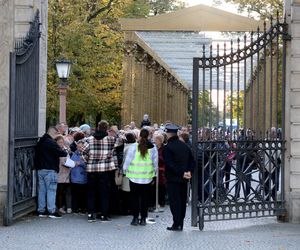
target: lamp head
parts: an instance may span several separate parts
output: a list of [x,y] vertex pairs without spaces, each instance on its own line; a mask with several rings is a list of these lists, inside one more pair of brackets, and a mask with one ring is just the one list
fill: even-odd
[[56,63],[56,70],[59,78],[63,80],[65,80],[69,78],[72,62],[68,60],[62,59],[61,60],[57,60]]

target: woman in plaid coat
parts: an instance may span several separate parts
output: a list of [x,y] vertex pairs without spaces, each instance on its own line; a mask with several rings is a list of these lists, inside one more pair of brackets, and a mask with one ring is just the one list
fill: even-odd
[[87,143],[83,146],[83,153],[86,157],[87,161],[87,165],[86,172],[87,170],[88,188],[88,222],[92,222],[96,221],[94,215],[96,212],[96,198],[99,199],[100,211],[100,220],[104,222],[110,220],[108,217],[110,193],[111,189],[111,180],[114,176],[118,165],[117,157],[115,152],[115,148],[123,143],[121,139],[117,135],[117,131],[108,131],[109,125],[107,121],[103,120],[99,122],[98,126],[94,135],[88,139]]

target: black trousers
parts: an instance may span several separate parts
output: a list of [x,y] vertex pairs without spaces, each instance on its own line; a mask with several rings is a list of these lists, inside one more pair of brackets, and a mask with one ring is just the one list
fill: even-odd
[[148,210],[149,202],[148,196],[150,191],[151,185],[149,184],[137,184],[130,181],[130,190],[131,196],[132,212],[133,216],[137,218],[139,217],[139,214],[141,214],[141,218],[147,218],[148,214]]
[[57,187],[56,204],[58,208],[62,208],[65,207],[66,209],[72,207],[72,201],[71,188],[71,184],[69,183],[58,183]]
[[187,192],[187,183],[185,182],[167,182],[167,190],[170,206],[171,212],[173,216],[173,226],[182,226],[183,228],[183,223],[185,216],[186,212]]
[[166,202],[166,185],[159,185],[158,193],[159,193],[158,197],[159,205],[163,207],[165,206]]
[[149,186],[148,202],[148,208],[154,208],[156,204],[156,178],[154,178],[152,185]]
[[243,159],[237,161],[236,169],[238,173],[238,171],[242,171],[245,175],[245,179],[241,182],[237,182],[235,185],[235,199],[240,198],[240,192],[242,189],[242,197],[246,199],[250,193],[251,191],[251,183],[252,175],[251,173],[255,167],[255,164],[254,164],[250,167],[249,168],[249,164],[251,164],[251,160],[250,160],[246,158],[246,160],[247,161],[243,162]]
[[131,209],[132,209],[131,200],[131,194],[130,192],[126,192],[121,190],[119,190],[120,204],[120,213],[123,215],[130,215],[132,214]]
[[110,197],[109,210],[109,214],[116,214],[116,215],[120,213],[120,197],[118,189],[118,187],[115,182],[115,175],[111,175],[110,177],[111,181]]
[[276,199],[276,195],[279,188],[278,188],[280,184],[279,182],[280,168],[276,168],[272,173],[270,173],[267,171],[266,170],[264,175],[265,180],[265,184],[264,187],[266,200],[271,201],[272,198],[274,202]]
[[114,171],[109,171],[105,172],[101,172],[89,173],[87,174],[88,182],[88,212],[89,214],[93,213],[98,212],[96,209],[96,205],[98,202],[99,206],[99,211],[102,215],[106,216],[108,215],[110,198],[111,186],[111,176],[114,175]]
[[230,175],[232,167],[232,162],[230,161],[231,162],[226,162],[226,164],[223,171],[222,172],[222,183],[224,183],[223,180],[224,176],[225,178],[225,182],[224,186],[226,190],[227,189],[228,191],[229,187]]
[[78,212],[80,208],[81,211],[86,211],[87,205],[87,185],[85,184],[81,184],[73,183],[71,184],[72,190],[72,208],[74,212]]
[[[208,181],[210,176],[209,170],[210,169],[206,168],[204,170],[200,167],[199,166],[198,177],[198,199],[202,204],[202,194],[204,194],[203,200],[205,204],[206,201],[209,197],[210,193],[210,189],[211,181]],[[203,162],[199,163],[202,164],[202,163]],[[202,180],[203,177],[203,182]]]

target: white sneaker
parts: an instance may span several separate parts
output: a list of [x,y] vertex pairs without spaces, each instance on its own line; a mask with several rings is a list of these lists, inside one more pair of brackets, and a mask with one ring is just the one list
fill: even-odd
[[71,214],[72,213],[72,209],[71,208],[67,208],[67,214]]
[[62,217],[59,213],[55,212],[56,213],[49,214],[49,218],[58,219],[62,218]]

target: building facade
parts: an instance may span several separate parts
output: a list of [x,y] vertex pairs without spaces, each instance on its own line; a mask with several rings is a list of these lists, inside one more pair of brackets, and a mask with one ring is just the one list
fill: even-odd
[[148,114],[152,123],[156,123],[161,124],[168,120],[181,125],[186,125],[188,118],[188,100],[189,90],[179,77],[154,53],[150,47],[133,32],[125,32],[126,43],[125,56],[123,67],[124,76],[123,80],[122,99],[122,125],[130,124],[130,121],[140,122],[144,114]]
[[286,206],[288,214],[287,218],[289,222],[300,223],[300,84],[299,86],[300,78],[300,0],[285,0],[285,12],[287,20],[289,24],[289,34],[291,35],[291,39],[288,43],[287,56],[286,93],[286,102],[285,106],[286,112],[286,119],[285,123],[286,129],[286,136],[287,146],[285,163],[286,161],[285,178]]

